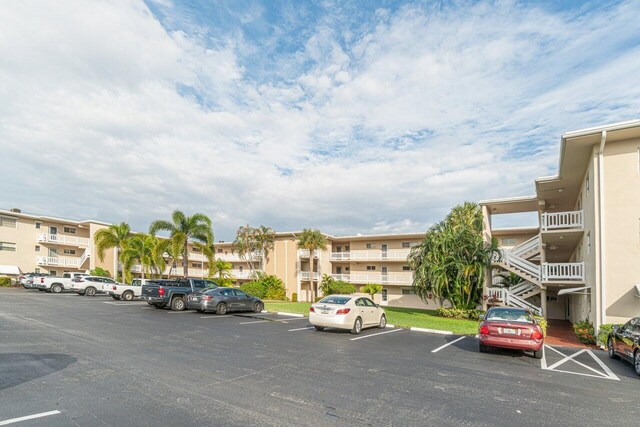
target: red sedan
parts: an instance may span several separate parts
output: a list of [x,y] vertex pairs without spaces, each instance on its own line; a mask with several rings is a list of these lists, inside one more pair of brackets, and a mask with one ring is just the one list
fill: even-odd
[[531,314],[523,309],[506,307],[495,307],[489,309],[485,315],[479,327],[479,351],[484,352],[488,351],[490,347],[494,347],[516,349],[527,351],[532,351],[535,359],[542,359],[543,335],[542,330]]

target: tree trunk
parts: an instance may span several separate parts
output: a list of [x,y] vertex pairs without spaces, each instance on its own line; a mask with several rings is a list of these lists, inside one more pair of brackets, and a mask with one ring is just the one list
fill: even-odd
[[185,242],[184,246],[183,255],[183,274],[184,278],[188,278],[188,242]]

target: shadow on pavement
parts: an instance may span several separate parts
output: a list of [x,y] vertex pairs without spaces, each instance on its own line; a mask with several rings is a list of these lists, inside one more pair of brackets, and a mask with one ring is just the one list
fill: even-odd
[[77,361],[77,358],[64,354],[45,354],[23,353],[2,353],[0,357],[0,390],[2,390],[13,387],[40,377],[46,376],[64,369]]

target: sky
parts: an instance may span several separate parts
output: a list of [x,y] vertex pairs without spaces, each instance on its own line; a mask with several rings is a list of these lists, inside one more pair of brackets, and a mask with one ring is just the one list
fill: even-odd
[[534,194],[533,178],[557,173],[561,133],[640,117],[640,0],[606,2],[428,1],[246,1],[146,0],[40,2],[27,0],[0,4],[0,208],[61,217],[130,223],[133,229],[145,231],[152,220],[168,218],[174,209],[207,214],[212,219],[217,240],[231,240],[240,224],[266,225],[282,232],[312,227],[330,234],[421,232],[444,217],[450,208],[465,201]]

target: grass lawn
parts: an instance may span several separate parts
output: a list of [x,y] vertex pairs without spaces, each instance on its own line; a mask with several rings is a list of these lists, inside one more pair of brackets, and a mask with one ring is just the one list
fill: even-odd
[[[388,323],[398,327],[417,327],[451,331],[457,334],[476,334],[478,329],[479,322],[472,320],[453,319],[441,317],[433,310],[428,310],[405,308],[384,307],[387,317]],[[308,315],[310,303],[304,302],[265,302],[265,309],[271,312],[283,312],[298,313]]]

